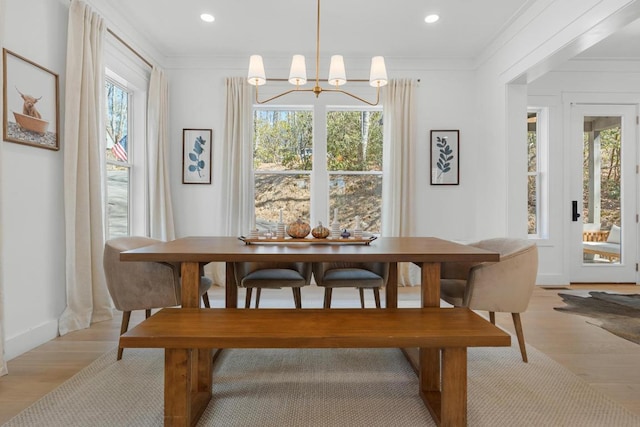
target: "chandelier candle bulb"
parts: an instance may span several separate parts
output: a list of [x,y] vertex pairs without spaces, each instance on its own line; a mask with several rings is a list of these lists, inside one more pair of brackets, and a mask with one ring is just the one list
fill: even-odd
[[262,57],[259,55],[252,55],[250,58],[250,62],[248,76],[248,82],[253,85],[257,86],[266,84],[266,77]]
[[387,85],[388,80],[387,75],[384,59],[384,57],[380,56],[373,57],[371,62],[370,79],[370,85],[374,87],[381,87]]
[[341,55],[333,55],[331,58],[329,76],[328,82],[329,84],[337,87],[342,85],[347,82],[343,56]]

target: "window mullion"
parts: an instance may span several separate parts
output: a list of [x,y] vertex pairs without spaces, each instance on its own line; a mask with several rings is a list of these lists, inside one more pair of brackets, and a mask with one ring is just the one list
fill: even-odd
[[311,175],[311,215],[310,222],[314,225],[321,221],[326,225],[330,224],[329,209],[329,182],[327,166],[327,115],[326,106],[314,106],[313,127],[313,163]]

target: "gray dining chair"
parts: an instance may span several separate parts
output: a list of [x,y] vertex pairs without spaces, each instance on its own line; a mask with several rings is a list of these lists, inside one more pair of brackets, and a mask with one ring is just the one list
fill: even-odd
[[[152,309],[181,305],[181,291],[180,268],[179,264],[159,262],[148,262],[120,261],[120,252],[131,250],[155,244],[162,241],[140,236],[128,236],[108,240],[105,244],[103,263],[108,290],[116,308],[123,312],[120,335],[124,334],[128,329],[131,312],[135,310],[145,310],[145,318],[150,317]],[[199,289],[205,307],[210,308],[210,303],[207,292],[213,281],[201,274]],[[123,348],[118,347],[117,361],[122,358]]]
[[295,307],[299,309],[302,307],[301,288],[310,284],[312,275],[311,266],[309,263],[301,262],[236,262],[234,265],[234,272],[237,286],[246,288],[245,308],[250,308],[253,289],[256,289],[255,307],[259,309],[260,298],[262,289],[277,289],[290,287],[292,290]]
[[359,292],[360,298],[361,308],[365,308],[364,293],[364,289],[372,289],[374,297],[376,308],[381,308],[380,297],[380,289],[386,285],[388,279],[389,269],[389,264],[380,262],[344,262],[318,262],[312,264],[313,274],[317,285],[325,288],[324,293],[324,308],[331,308],[332,292],[334,288],[357,288]]

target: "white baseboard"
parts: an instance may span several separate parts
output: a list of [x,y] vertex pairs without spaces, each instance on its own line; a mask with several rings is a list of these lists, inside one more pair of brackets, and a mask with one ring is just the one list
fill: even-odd
[[552,285],[557,286],[568,286],[569,282],[567,278],[562,275],[556,275],[552,274],[546,275],[542,275],[538,274],[536,281],[536,284],[540,286],[548,286]]
[[51,340],[58,336],[58,319],[53,319],[13,337],[7,337],[4,348],[6,361],[10,360]]

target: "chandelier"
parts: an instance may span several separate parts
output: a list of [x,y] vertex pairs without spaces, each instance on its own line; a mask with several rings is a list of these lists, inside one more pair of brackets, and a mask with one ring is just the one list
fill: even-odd
[[371,102],[339,88],[347,82],[343,56],[339,55],[332,55],[330,65],[328,83],[332,87],[328,88],[320,88],[319,69],[320,35],[320,0],[317,1],[316,60],[315,86],[311,88],[301,88],[307,81],[305,58],[303,55],[293,55],[288,82],[296,87],[262,101],[258,100],[258,87],[267,83],[262,57],[258,55],[251,55],[248,73],[248,83],[255,86],[255,101],[259,104],[264,104],[291,93],[298,92],[313,92],[317,97],[323,92],[335,92],[347,95],[369,105],[377,105],[379,101],[380,88],[387,84],[387,75],[383,56],[374,56],[371,61],[370,77],[369,81],[370,85],[376,88],[376,102]]

